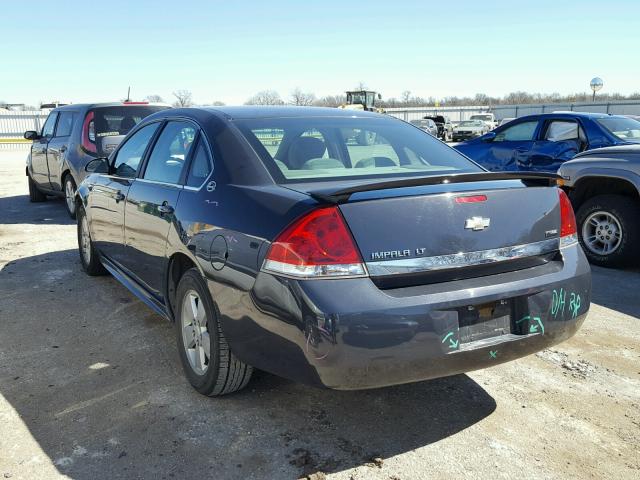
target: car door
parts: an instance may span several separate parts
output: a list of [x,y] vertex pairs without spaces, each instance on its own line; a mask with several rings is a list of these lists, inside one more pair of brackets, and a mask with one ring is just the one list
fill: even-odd
[[196,125],[187,121],[173,120],[167,122],[159,134],[147,159],[142,173],[133,183],[129,190],[125,210],[125,266],[148,291],[158,299],[162,299],[164,276],[167,264],[166,251],[166,243],[169,232],[175,222],[174,212],[183,187],[183,176],[197,130]]
[[43,126],[39,139],[33,141],[31,149],[31,177],[39,186],[45,189],[50,189],[49,170],[47,160],[47,147],[49,142],[53,136],[58,115],[55,111],[49,114]]
[[127,200],[127,194],[137,174],[143,159],[152,139],[160,124],[156,122],[140,128],[121,144],[111,159],[112,165],[111,174],[94,174],[89,181],[90,194],[88,198],[87,210],[89,214],[92,239],[101,254],[121,267],[123,263],[124,247],[124,227],[125,207]]
[[572,158],[586,147],[586,137],[582,128],[576,120],[570,119],[552,119],[545,120],[540,137],[534,144],[532,148],[527,169],[534,171],[556,172],[562,163]]
[[62,191],[62,178],[61,180],[62,167],[66,153],[68,149],[70,135],[77,113],[73,111],[64,110],[59,112],[58,119],[54,134],[48,143],[47,148],[47,163],[49,175],[50,188],[57,191]]
[[490,170],[495,171],[514,171],[526,169],[529,162],[529,156],[535,140],[535,136],[539,125],[539,119],[522,121],[509,126],[502,130],[498,131],[492,141],[488,142],[489,145],[487,155],[484,161],[478,160],[481,164]]

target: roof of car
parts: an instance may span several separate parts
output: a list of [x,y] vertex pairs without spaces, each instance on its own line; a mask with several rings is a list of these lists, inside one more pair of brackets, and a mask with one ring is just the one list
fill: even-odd
[[103,107],[114,107],[147,106],[163,106],[168,108],[171,106],[162,104],[154,103],[138,103],[134,102],[130,103],[118,102],[107,102],[105,103],[92,103],[70,104],[62,106],[57,107],[52,111],[77,110],[81,110],[98,108]]
[[524,118],[535,117],[568,117],[566,118],[575,117],[596,118],[623,117],[620,115],[612,115],[604,113],[585,112],[571,111],[556,111],[558,112],[545,113],[533,114],[525,116],[518,117],[518,121]]
[[226,117],[234,119],[264,118],[283,117],[381,117],[383,115],[372,112],[357,110],[323,107],[289,106],[224,106],[220,107],[198,107],[198,109],[225,115]]

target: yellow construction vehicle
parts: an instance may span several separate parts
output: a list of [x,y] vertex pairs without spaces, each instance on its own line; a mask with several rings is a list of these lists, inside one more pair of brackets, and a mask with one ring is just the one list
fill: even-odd
[[375,105],[376,99],[380,100],[382,96],[374,91],[358,90],[360,91],[346,91],[346,103],[338,107],[338,108],[354,110],[362,110],[380,113],[385,113],[384,109]]

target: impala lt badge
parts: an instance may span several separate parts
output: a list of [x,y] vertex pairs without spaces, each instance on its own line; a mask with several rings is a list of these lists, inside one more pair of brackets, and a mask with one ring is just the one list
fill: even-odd
[[474,231],[480,231],[485,229],[489,227],[490,223],[490,219],[481,217],[473,217],[466,220],[464,229],[470,229]]

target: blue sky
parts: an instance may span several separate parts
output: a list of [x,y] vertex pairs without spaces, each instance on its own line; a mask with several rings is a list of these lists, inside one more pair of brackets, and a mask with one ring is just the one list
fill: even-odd
[[499,96],[514,90],[568,93],[588,90],[589,80],[596,75],[605,79],[604,91],[627,93],[640,90],[640,0],[611,1],[453,1],[387,1],[345,2],[325,0],[309,2],[272,0],[256,2],[111,0],[107,2],[33,0],[26,2],[4,0],[1,8],[0,53],[0,100],[36,104],[40,101],[103,101],[123,99],[130,84],[133,99],[157,93],[170,102],[172,90],[188,89],[199,104],[220,100],[229,104],[242,103],[257,90],[276,89],[285,99],[296,86],[320,96],[340,93],[361,81],[387,98],[408,90],[419,96],[473,95],[478,92]]

